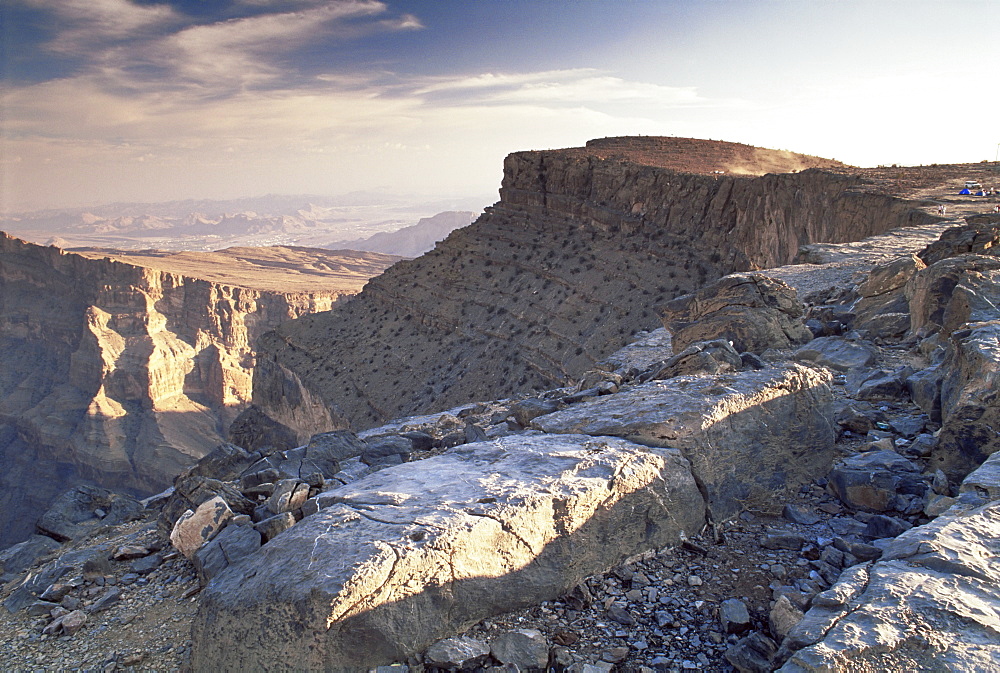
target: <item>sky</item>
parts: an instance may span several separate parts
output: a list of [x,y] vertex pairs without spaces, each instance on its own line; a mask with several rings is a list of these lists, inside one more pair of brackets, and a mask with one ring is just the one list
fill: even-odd
[[1000,142],[1000,4],[993,0],[562,0],[1,0],[0,22],[0,210],[7,212],[111,203],[370,191],[444,198],[484,195],[484,205],[497,198],[504,156],[514,151],[578,146],[593,138],[620,135],[661,135],[717,139],[813,154],[861,166],[993,161]]

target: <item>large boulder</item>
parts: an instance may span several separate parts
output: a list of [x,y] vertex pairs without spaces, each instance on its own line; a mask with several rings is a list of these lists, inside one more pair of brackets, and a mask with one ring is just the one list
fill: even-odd
[[711,514],[717,520],[728,519],[751,505],[766,508],[780,501],[783,492],[826,474],[833,460],[835,436],[829,373],[791,363],[781,367],[716,376],[685,376],[637,385],[616,394],[600,397],[533,420],[532,426],[548,433],[579,433],[597,436],[618,436],[644,445],[678,448],[690,459],[694,473],[707,492]]
[[918,255],[925,264],[930,265],[943,259],[969,253],[995,256],[1000,255],[1000,215],[979,215],[966,218],[965,225],[950,228],[943,232],[937,241],[932,242]]
[[904,287],[913,275],[927,266],[921,259],[912,254],[900,257],[873,268],[867,279],[858,286],[857,292],[860,297],[852,307],[855,314],[855,328],[868,334],[870,338],[890,338],[903,335],[908,331],[910,324],[908,303],[904,293]]
[[117,524],[140,517],[144,508],[135,498],[99,487],[83,485],[61,494],[35,524],[37,531],[60,542],[64,542],[81,538],[100,526]]
[[253,554],[251,562],[226,567],[205,587],[193,628],[192,669],[234,671],[297,668],[311,670],[357,670],[402,660],[488,616],[558,597],[595,572],[604,570],[639,552],[675,543],[704,526],[704,503],[687,462],[678,450],[646,448],[620,439],[579,436],[518,436],[461,446],[438,456],[386,469],[324,494],[332,504],[288,529]]
[[664,325],[672,335],[674,352],[680,352],[695,342],[722,339],[731,341],[736,351],[760,353],[770,348],[784,348],[809,341],[813,336],[802,320],[804,306],[797,298],[795,290],[781,280],[757,273],[740,273],[726,276],[693,293],[679,297],[660,306],[659,312]]
[[968,254],[941,260],[914,274],[905,287],[911,318],[911,333],[921,336],[939,333],[943,339],[967,322],[980,322],[1000,319],[998,304],[1000,297],[1000,258],[980,255]]
[[942,426],[938,444],[932,452],[932,465],[943,470],[953,481],[958,481],[1000,448],[1000,320],[984,323],[978,323],[952,334],[945,359],[940,368],[944,373],[941,385],[941,408]]

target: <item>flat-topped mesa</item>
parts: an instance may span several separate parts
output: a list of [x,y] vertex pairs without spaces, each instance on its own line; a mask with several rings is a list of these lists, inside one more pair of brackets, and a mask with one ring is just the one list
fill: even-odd
[[565,385],[628,342],[634,332],[658,325],[653,306],[729,273],[790,263],[804,243],[849,241],[928,219],[917,202],[882,194],[851,168],[829,160],[729,143],[671,138],[615,138],[594,141],[582,148],[514,153],[505,160],[500,200],[471,225],[456,231],[423,257],[398,264],[368,284],[361,294],[331,312],[298,320],[262,337],[254,385],[254,405],[302,441],[315,433],[349,425],[360,430],[390,418]]
[[[138,252],[112,260],[106,251],[78,254],[32,244],[0,233],[0,399],[0,458],[4,466],[0,480],[0,548],[29,535],[35,520],[57,494],[83,482],[148,494],[169,486],[175,474],[223,441],[225,429],[249,400],[254,355],[252,345],[259,335],[286,321],[330,307],[398,258],[374,253],[359,253],[357,258],[334,252],[289,249],[181,254],[189,264],[171,264],[171,255]],[[290,258],[315,271],[293,274],[282,269]],[[342,267],[357,266],[349,284]],[[295,286],[295,275],[309,277],[309,283]]]

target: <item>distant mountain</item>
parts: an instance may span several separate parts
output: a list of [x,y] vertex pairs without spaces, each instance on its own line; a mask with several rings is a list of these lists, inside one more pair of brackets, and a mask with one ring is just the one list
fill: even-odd
[[[386,250],[381,241],[374,242],[380,247],[366,247],[360,242],[377,234],[399,230],[442,211],[476,211],[488,203],[488,197],[429,201],[388,194],[359,193],[337,197],[324,197],[309,195],[264,197],[223,201],[193,200],[151,204],[120,203],[94,207],[0,214],[0,229],[40,245],[56,240],[62,248],[108,248],[126,250],[152,249],[212,251],[230,247],[286,245],[329,249],[352,248],[367,251]],[[471,222],[471,214],[453,227],[447,216],[442,224],[429,225],[429,233],[414,232],[412,243],[404,245],[398,255],[417,256],[453,229]],[[426,248],[421,247],[423,239],[430,241]]]
[[449,211],[425,218],[421,218],[417,224],[389,232],[380,232],[366,238],[332,243],[324,247],[331,249],[344,249],[375,252],[410,257],[417,257],[434,248],[435,244],[445,238],[456,229],[469,225],[478,217],[479,213],[470,211]]

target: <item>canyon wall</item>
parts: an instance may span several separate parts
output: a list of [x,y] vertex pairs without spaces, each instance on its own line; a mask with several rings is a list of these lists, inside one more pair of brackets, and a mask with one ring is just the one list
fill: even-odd
[[[0,464],[0,548],[30,534],[35,520],[56,494],[82,482],[149,495],[171,484],[173,476],[224,440],[226,427],[249,400],[254,342],[260,334],[301,315],[329,309],[347,290],[288,292],[250,289],[104,258],[94,258],[31,244],[0,233]],[[206,262],[215,274],[220,265]]]
[[[366,286],[363,292],[329,313],[304,317],[262,337],[254,385],[254,406],[304,440],[312,433],[347,426],[361,429],[393,417],[565,385],[626,343],[634,332],[659,324],[652,307],[728,273],[789,263],[804,243],[854,240],[928,218],[913,202],[873,191],[862,177],[836,162],[727,143],[666,138],[632,138],[595,141],[582,148],[514,153],[506,159],[500,200],[471,225],[456,231],[423,257],[398,264]],[[753,175],[755,170],[802,170],[798,172]]]

